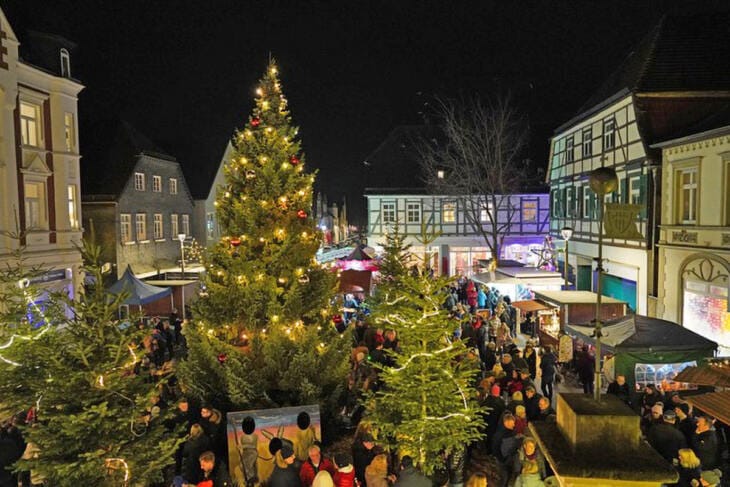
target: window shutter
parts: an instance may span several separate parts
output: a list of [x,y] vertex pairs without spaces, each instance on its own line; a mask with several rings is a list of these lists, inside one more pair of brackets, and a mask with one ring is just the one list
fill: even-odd
[[643,173],[640,177],[639,186],[640,193],[639,198],[640,203],[642,206],[640,213],[640,218],[645,219],[647,216],[647,175]]

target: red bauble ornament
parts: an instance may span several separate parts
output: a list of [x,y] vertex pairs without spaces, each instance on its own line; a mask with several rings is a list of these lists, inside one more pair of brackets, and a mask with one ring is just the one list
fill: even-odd
[[223,353],[222,353],[217,356],[217,359],[221,365],[225,363],[227,360],[227,354]]
[[295,155],[292,155],[290,158],[290,163],[295,166],[299,164],[301,162],[299,158]]
[[250,121],[252,127],[257,127],[260,125],[261,121],[258,117],[255,117],[251,119],[251,123]]
[[239,239],[232,239],[231,238],[230,243],[233,247],[237,247],[241,244],[241,240]]
[[339,324],[343,322],[343,318],[342,315],[338,314],[339,315],[334,315],[332,319],[334,324]]
[[301,209],[297,211],[297,215],[300,219],[304,219],[307,218],[307,212]]

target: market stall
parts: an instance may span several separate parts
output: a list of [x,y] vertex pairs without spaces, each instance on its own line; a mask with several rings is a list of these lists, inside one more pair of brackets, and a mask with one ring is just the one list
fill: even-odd
[[154,306],[156,302],[164,299],[172,305],[172,301],[166,298],[172,295],[171,289],[167,288],[154,286],[142,281],[135,276],[130,266],[128,266],[123,275],[118,281],[109,288],[109,292],[113,294],[125,294],[126,298],[121,305],[127,307],[126,315],[129,314],[128,307],[133,305],[138,307],[145,316],[149,316],[152,312],[147,307]]
[[532,267],[505,266],[497,268],[494,274],[487,272],[480,273],[472,276],[472,280],[498,290],[502,296],[509,296],[512,301],[532,300],[536,291],[551,291],[560,290],[565,282],[559,272],[548,271]]
[[517,322],[520,333],[531,335],[537,335],[538,330],[542,327],[552,326],[554,322],[554,317],[558,309],[539,300],[523,300],[521,301],[513,301],[512,305],[517,311]]
[[[594,320],[598,294],[588,291],[535,291],[535,298],[554,309],[549,320],[544,319],[539,328],[538,335],[542,346],[548,345],[557,346],[561,331],[565,330],[566,325],[577,323],[588,323]],[[602,296],[601,313],[601,319],[605,321],[625,316],[627,311],[627,307],[625,302],[606,296]]]
[[[694,386],[676,380],[679,373],[687,367],[696,365],[701,360],[714,355],[717,344],[673,322],[639,315],[630,315],[620,319],[606,322],[602,329],[602,352],[614,355],[613,364],[616,374],[624,374],[628,383],[634,385],[638,391],[646,384],[654,384],[666,390],[683,390]],[[591,324],[580,325],[570,324],[567,328],[568,333],[590,345],[595,345],[594,328]]]

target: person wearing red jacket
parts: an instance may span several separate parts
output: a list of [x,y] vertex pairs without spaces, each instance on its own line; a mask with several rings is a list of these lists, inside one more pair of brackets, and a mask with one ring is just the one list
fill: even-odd
[[470,313],[474,314],[476,310],[477,306],[478,291],[477,291],[475,283],[470,280],[467,282],[466,293],[466,297],[467,303],[470,308]]
[[333,477],[334,487],[355,487],[355,471],[353,465],[353,460],[351,455],[347,453],[341,453],[334,456],[336,471]]
[[324,470],[328,471],[332,475],[336,474],[336,470],[332,462],[322,456],[319,446],[315,445],[311,445],[308,451],[308,458],[302,465],[299,474],[302,487],[311,487],[315,477],[319,471]]

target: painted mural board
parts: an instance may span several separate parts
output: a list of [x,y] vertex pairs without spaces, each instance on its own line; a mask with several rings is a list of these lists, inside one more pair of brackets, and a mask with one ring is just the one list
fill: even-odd
[[242,487],[258,485],[269,477],[274,467],[274,454],[283,442],[287,441],[291,443],[298,460],[305,461],[308,455],[308,448],[316,441],[321,441],[320,413],[318,404],[302,406],[229,412],[227,416],[227,438],[229,455],[228,462],[231,478]]

